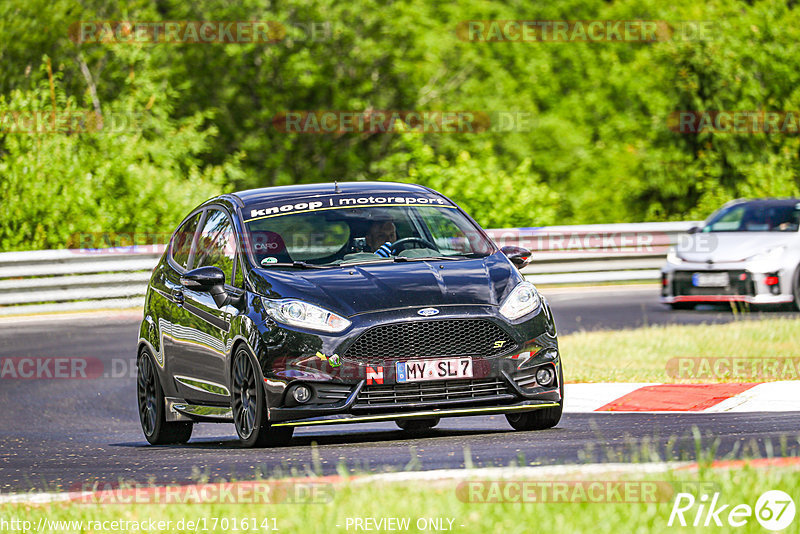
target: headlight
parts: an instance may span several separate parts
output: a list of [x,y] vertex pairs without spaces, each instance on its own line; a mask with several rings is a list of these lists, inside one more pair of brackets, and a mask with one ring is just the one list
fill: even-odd
[[671,247],[668,252],[666,259],[668,263],[677,264],[681,264],[684,260],[678,256],[677,251],[675,247]]
[[527,281],[523,281],[515,287],[499,308],[499,312],[510,321],[521,317],[533,311],[539,307],[541,302],[541,298],[533,284]]
[[262,298],[268,315],[276,321],[288,325],[329,332],[341,332],[350,326],[350,321],[334,313],[314,305],[298,300],[291,299],[279,300],[273,300]]
[[751,270],[769,270],[775,268],[775,264],[780,262],[782,256],[786,249],[786,246],[779,246],[763,252],[756,254],[746,259],[746,261],[752,264],[757,264],[749,266]]

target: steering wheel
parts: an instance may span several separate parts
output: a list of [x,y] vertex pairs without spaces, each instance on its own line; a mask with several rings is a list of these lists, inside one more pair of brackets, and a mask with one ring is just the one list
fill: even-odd
[[414,237],[405,237],[407,238],[402,238],[392,243],[390,247],[396,254],[408,247],[404,245],[415,242],[420,244],[424,246],[419,248],[428,248],[434,250],[438,250],[437,246],[424,238]]

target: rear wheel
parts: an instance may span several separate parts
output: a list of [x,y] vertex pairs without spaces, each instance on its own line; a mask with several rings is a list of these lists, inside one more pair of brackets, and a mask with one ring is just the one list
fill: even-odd
[[246,349],[242,347],[237,351],[233,361],[232,400],[232,411],[237,434],[245,447],[262,447],[282,445],[290,442],[293,432],[293,427],[272,428],[267,420],[263,387],[259,380],[254,360]]
[[678,302],[674,303],[670,303],[670,307],[674,310],[692,310],[695,308],[696,304],[691,302]]
[[561,399],[556,407],[545,408],[532,411],[520,412],[506,414],[506,418],[509,424],[516,430],[523,431],[550,429],[558,424],[562,415],[564,399],[563,370],[559,367],[559,379]]
[[148,442],[155,445],[179,443],[185,443],[189,441],[193,427],[193,422],[167,422],[165,418],[165,401],[163,391],[159,381],[154,361],[149,352],[145,348],[140,355],[138,363],[137,378],[137,393],[140,422],[145,436]]
[[440,422],[440,418],[431,418],[427,419],[399,419],[395,421],[396,425],[401,429],[408,432],[423,432],[433,428]]

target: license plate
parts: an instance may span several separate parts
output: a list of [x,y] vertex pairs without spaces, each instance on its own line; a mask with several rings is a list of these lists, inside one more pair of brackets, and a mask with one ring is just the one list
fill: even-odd
[[729,284],[729,278],[728,273],[694,273],[692,276],[692,282],[695,287],[727,287]]
[[463,358],[438,359],[424,360],[414,360],[402,362],[396,362],[396,379],[398,383],[415,382],[420,381],[454,379],[455,378],[471,378],[473,374],[471,357]]

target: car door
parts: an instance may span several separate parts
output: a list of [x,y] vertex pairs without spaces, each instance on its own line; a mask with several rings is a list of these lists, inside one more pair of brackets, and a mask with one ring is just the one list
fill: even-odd
[[190,267],[196,235],[202,221],[204,210],[199,210],[185,219],[171,238],[167,255],[167,261],[162,263],[156,276],[153,281],[153,287],[159,295],[158,318],[159,329],[162,335],[162,354],[158,355],[159,363],[172,375],[179,360],[181,347],[176,342],[174,336],[174,324],[184,324],[187,320],[186,312],[183,306],[183,288],[180,282],[180,277]]
[[[180,347],[174,370],[174,375],[179,393],[187,400],[209,404],[227,404],[229,400],[228,379],[226,371],[226,357],[231,345],[230,327],[232,318],[239,311],[232,305],[218,307],[208,292],[182,287],[183,302],[182,307],[185,312],[181,324],[173,324],[173,339]],[[197,235],[191,268],[214,266],[220,268],[225,275],[225,289],[233,296],[241,295],[241,288],[235,287],[237,260],[237,242],[231,218],[222,208],[210,207],[206,211],[201,227]]]

